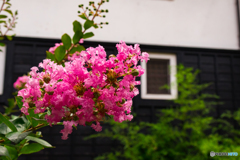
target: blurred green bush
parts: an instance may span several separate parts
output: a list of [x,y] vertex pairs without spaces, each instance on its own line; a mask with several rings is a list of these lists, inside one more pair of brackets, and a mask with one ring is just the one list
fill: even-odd
[[[220,104],[216,102],[217,96],[203,93],[203,91],[211,84],[198,84],[197,78],[199,71],[195,71],[191,68],[187,68],[179,64],[177,74],[177,82],[179,94],[177,99],[172,101],[177,105],[166,109],[161,109],[158,115],[158,119],[157,123],[138,122],[128,122],[118,123],[110,120],[111,129],[105,130],[101,133],[93,135],[87,138],[104,137],[108,137],[114,140],[118,140],[122,146],[112,152],[96,157],[96,160],[103,160],[107,159],[112,160],[124,159],[131,160],[194,160],[223,159],[240,159],[239,157],[218,157],[220,156],[210,157],[210,152],[238,152],[240,155],[240,131],[235,127],[239,127],[240,117],[240,111],[233,112],[227,111],[218,118],[210,115],[215,112],[215,106]],[[169,86],[164,86],[164,88],[169,88]]]

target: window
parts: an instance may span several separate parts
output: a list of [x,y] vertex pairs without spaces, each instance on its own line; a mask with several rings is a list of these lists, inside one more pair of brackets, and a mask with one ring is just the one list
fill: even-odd
[[6,50],[6,46],[2,47],[1,45],[0,49],[3,51],[0,51],[0,95],[4,94],[3,93],[4,84],[5,70],[5,64]]
[[[145,62],[141,62],[141,67],[145,69],[145,73],[142,75],[141,80],[141,98],[144,99],[173,99],[177,98],[177,88],[175,75],[176,73],[176,64],[177,66],[176,60],[176,56],[175,54],[163,53],[149,53],[150,62],[149,60],[147,64]],[[160,89],[163,85],[167,85],[166,84],[170,86],[170,89]]]

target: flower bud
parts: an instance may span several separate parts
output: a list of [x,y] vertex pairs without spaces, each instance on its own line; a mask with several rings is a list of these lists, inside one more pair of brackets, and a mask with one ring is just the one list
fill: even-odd
[[71,109],[72,114],[73,113],[76,113],[77,112],[77,108],[75,108]]
[[112,68],[111,70],[109,70],[107,74],[107,78],[110,83],[112,83],[116,81],[116,77],[117,75],[113,70]]
[[28,104],[30,108],[33,108],[35,105],[31,100]]
[[132,92],[135,87],[132,83],[130,86],[130,89]]
[[139,71],[135,69],[133,69],[131,73],[131,75],[136,76],[138,76],[139,75]]
[[126,101],[123,97],[122,100],[121,104],[124,104]]
[[99,98],[100,97],[100,93],[97,91],[93,93],[93,94],[95,98]]
[[42,86],[44,84],[43,80],[40,79],[39,81],[39,85]]
[[96,110],[94,110],[93,113],[94,115],[98,115],[98,111]]
[[68,117],[72,114],[68,111],[66,113],[65,111],[65,116]]
[[43,77],[43,81],[48,84],[49,83],[51,79],[49,74],[45,74]]
[[84,93],[86,89],[85,88],[83,85],[84,84],[79,83],[81,84],[76,84],[74,87],[74,89],[76,92],[78,96],[83,96]]
[[85,122],[85,123],[87,126],[91,126],[92,124],[92,122]]
[[53,95],[54,91],[50,91],[52,92],[46,92],[50,95]]
[[117,57],[115,55],[111,54],[110,56],[109,54],[109,59],[113,57]]
[[79,119],[79,117],[78,116],[74,116],[73,119],[74,121],[78,121]]

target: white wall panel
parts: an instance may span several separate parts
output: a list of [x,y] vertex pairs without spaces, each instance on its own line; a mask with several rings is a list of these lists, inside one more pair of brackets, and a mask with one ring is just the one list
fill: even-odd
[[[104,20],[108,21],[110,24],[102,29],[97,30],[93,29],[96,36],[90,40],[117,42],[121,40],[128,42],[145,44],[194,47],[215,48],[234,49],[238,49],[238,33],[237,14],[235,0],[175,0],[171,1],[153,0],[109,0],[111,1],[102,7],[104,8],[108,8],[109,12]],[[66,32],[72,35],[72,22],[77,18],[78,4],[89,2],[85,0],[12,0],[13,8],[19,10],[19,16],[18,23],[15,30],[18,36],[48,38],[60,38],[62,34]]]

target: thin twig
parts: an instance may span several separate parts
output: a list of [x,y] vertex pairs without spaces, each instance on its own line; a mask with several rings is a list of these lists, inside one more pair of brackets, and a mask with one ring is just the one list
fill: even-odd
[[3,9],[4,3],[5,5],[5,0],[3,0],[3,3],[1,7],[0,12],[0,14]]
[[44,126],[46,124],[38,124],[37,126],[24,131],[22,132],[26,132],[36,130]]
[[11,29],[12,29],[12,27],[14,24],[15,20],[15,16],[14,15],[12,21],[9,25],[8,27],[7,25],[7,29],[3,35],[4,36],[6,36],[7,32]]

